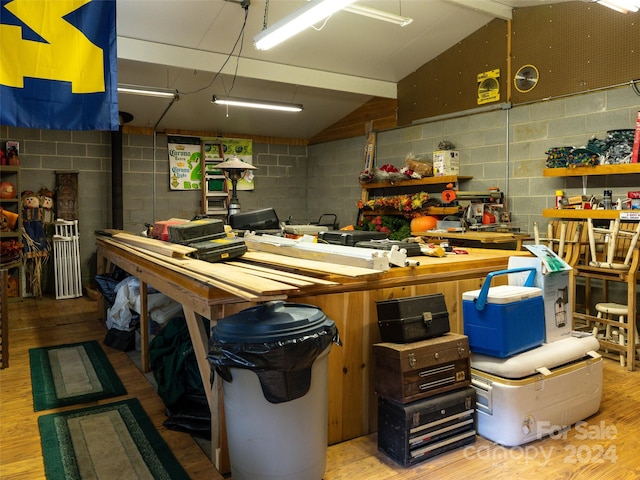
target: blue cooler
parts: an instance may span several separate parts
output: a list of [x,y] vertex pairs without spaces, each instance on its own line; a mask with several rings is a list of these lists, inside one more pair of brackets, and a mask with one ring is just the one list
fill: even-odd
[[[470,351],[500,358],[505,358],[539,346],[545,341],[544,305],[541,289],[532,287],[536,273],[535,268],[516,268],[489,273],[481,289],[462,293],[464,333],[468,338]],[[489,287],[494,276],[520,272],[531,271],[524,286],[506,286]]]

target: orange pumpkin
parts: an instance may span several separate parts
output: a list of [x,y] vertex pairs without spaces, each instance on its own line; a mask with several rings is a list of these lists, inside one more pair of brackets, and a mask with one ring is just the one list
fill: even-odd
[[0,184],[0,199],[12,199],[17,197],[17,191],[15,186],[13,183],[6,181],[2,181]]
[[415,232],[425,232],[429,230],[435,229],[437,226],[437,218],[432,216],[421,216],[412,218],[410,228],[412,233]]

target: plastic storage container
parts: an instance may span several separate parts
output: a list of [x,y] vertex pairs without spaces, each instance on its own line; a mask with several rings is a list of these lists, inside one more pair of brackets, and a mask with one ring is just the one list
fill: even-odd
[[327,395],[328,373],[328,356],[332,343],[340,343],[336,326],[319,308],[309,305],[279,302],[271,302],[244,310],[221,320],[213,328],[210,342],[209,361],[223,379],[225,418],[233,480],[320,480],[325,473],[328,438],[328,402]]
[[[471,352],[504,358],[541,345],[545,338],[544,304],[541,289],[532,286],[535,275],[535,268],[516,268],[489,273],[481,289],[462,293],[464,333],[469,337],[469,345]],[[526,271],[530,272],[524,286],[511,286],[507,285],[490,288],[491,281],[494,276]]]

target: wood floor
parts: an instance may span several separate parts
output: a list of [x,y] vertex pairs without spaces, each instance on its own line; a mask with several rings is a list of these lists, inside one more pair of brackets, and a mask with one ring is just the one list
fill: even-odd
[[[613,360],[605,359],[604,367],[605,383],[601,409],[578,430],[574,428],[554,438],[547,438],[518,447],[504,448],[478,436],[474,444],[439,456],[408,469],[401,467],[377,450],[377,438],[375,434],[328,447],[326,480],[385,480],[460,479],[487,480],[568,479],[631,480],[640,478],[640,371],[629,372]],[[105,331],[98,319],[96,302],[84,297],[72,300],[30,299],[10,304],[9,333],[9,367],[0,371],[0,479],[36,480],[45,478],[37,422],[38,413],[33,413],[28,355],[28,348],[95,339],[102,341]],[[125,353],[103,346],[127,389],[129,397],[137,397],[180,462],[194,480],[214,480],[223,478],[211,465],[202,451],[188,435],[168,430],[161,425],[165,418],[162,402],[151,386]]]
[[[9,303],[9,367],[0,371],[0,480],[36,480],[45,478],[37,419],[40,414],[77,408],[73,407],[34,413],[31,387],[28,352],[29,348],[92,340],[97,340],[102,344],[106,331],[99,319],[96,301],[84,298],[61,300],[28,298],[21,302]],[[193,479],[221,480],[223,476],[218,473],[195,441],[187,434],[168,430],[162,424],[166,419],[163,403],[149,382],[124,352],[102,345],[107,355],[127,390],[127,396],[118,398],[134,397],[138,399],[160,433],[184,468]],[[109,403],[114,399],[108,399],[97,403]]]

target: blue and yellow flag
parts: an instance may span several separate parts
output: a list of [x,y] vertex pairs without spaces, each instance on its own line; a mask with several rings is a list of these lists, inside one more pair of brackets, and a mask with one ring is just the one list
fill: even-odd
[[70,130],[118,130],[118,122],[116,24],[116,0],[0,0],[0,124],[19,127]]

